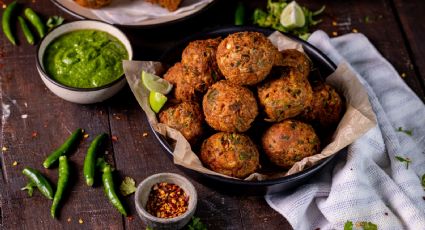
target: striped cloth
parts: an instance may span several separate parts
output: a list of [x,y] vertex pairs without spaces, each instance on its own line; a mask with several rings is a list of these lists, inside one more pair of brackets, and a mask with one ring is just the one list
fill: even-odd
[[[302,186],[294,190],[265,196],[266,200],[271,207],[280,213],[287,219],[294,229],[343,229],[346,222],[351,220],[354,224],[365,221],[377,224],[378,229],[425,229],[425,194],[424,189],[421,185],[421,178],[425,171],[425,107],[423,103],[407,85],[402,81],[397,72],[380,54],[363,34],[350,34],[330,39],[323,31],[316,31],[308,41],[321,50],[337,64],[348,63],[368,92],[370,102],[377,116],[378,125],[348,147],[334,164],[326,166],[320,175],[315,176]],[[406,168],[406,163],[397,160],[396,156],[410,159],[411,163]],[[413,130],[413,136],[396,130],[401,127],[405,130]]]

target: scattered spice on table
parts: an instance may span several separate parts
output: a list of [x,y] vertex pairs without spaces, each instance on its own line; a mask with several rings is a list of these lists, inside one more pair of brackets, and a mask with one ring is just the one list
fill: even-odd
[[86,133],[86,135],[85,133],[83,137],[86,139],[89,137],[89,134]]
[[15,160],[12,164],[13,166],[17,166],[18,164],[17,160],[16,162]]
[[407,76],[406,73],[401,73],[401,77],[404,78]]
[[128,221],[133,221],[134,220],[134,216],[129,216],[127,217]]
[[8,150],[8,148],[4,146],[2,148],[2,152],[4,152]]
[[72,218],[71,220],[71,217],[68,217],[67,222],[71,222]]
[[332,26],[337,26],[337,22],[336,21],[332,21]]
[[78,224],[83,224],[85,222],[80,218],[78,222],[80,223]]
[[31,138],[36,138],[38,134],[37,131],[33,131],[31,136],[33,137]]
[[334,36],[338,36],[338,33],[335,31],[333,31],[332,34]]
[[146,206],[147,211],[154,216],[161,218],[173,218],[181,215],[187,211],[189,198],[182,188],[177,185],[165,182],[161,182],[154,185],[151,190]]
[[352,29],[353,34],[354,33],[358,33],[358,30],[354,28],[355,29]]
[[145,137],[149,135],[147,134],[149,133],[145,132],[143,133],[143,137]]
[[111,138],[113,142],[114,140],[114,142],[118,141],[118,137],[113,135]]

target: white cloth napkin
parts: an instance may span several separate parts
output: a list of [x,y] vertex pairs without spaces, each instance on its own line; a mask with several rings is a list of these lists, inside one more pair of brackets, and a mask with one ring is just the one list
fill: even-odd
[[[309,41],[334,61],[337,65],[348,64],[357,76],[368,92],[370,102],[377,116],[378,125],[348,147],[335,164],[329,165],[323,170],[321,175],[316,175],[302,186],[294,190],[265,196],[266,200],[271,207],[280,213],[287,219],[294,229],[343,229],[346,221],[359,222],[368,221],[377,225],[379,229],[425,229],[425,193],[420,180],[425,171],[425,105],[403,81],[395,69],[380,54],[363,34],[350,34],[330,39],[323,31],[317,31],[310,36]],[[406,169],[406,163],[398,161],[395,156],[407,157],[412,161]],[[400,126],[405,130],[413,130],[412,136],[396,131]]]
[[174,16],[192,11],[194,12],[202,8],[214,0],[183,0],[178,9],[174,12],[170,12],[166,9],[158,5],[147,2],[143,0],[114,0],[110,5],[103,7],[99,9],[93,9],[92,12],[98,17],[102,20],[114,24],[120,24],[133,25],[149,19]]

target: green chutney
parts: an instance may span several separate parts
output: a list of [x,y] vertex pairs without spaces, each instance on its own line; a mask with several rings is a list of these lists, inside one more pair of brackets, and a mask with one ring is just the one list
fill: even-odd
[[47,73],[55,80],[67,86],[81,88],[93,88],[106,85],[118,79],[123,73],[122,60],[128,60],[128,54],[124,45],[115,37],[105,32],[96,30],[78,30],[62,35],[54,40],[47,47],[43,59],[44,67]]

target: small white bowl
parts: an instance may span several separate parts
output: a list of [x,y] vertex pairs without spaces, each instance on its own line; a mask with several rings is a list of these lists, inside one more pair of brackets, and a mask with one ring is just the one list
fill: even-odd
[[115,37],[124,45],[128,53],[128,59],[132,61],[133,53],[131,45],[128,39],[124,33],[114,26],[104,22],[89,20],[82,20],[64,24],[54,29],[45,36],[37,47],[37,52],[36,61],[37,69],[41,78],[45,84],[54,94],[63,99],[74,103],[83,104],[89,104],[103,101],[113,96],[125,86],[126,82],[124,73],[120,78],[104,86],[93,88],[79,88],[66,86],[52,79],[46,72],[44,67],[43,58],[46,48],[53,40],[62,35],[73,31],[82,30],[97,30],[106,32]]
[[[171,173],[159,173],[148,177],[138,185],[135,195],[135,199],[136,209],[140,217],[146,224],[154,229],[163,230],[169,230],[180,229],[184,227],[191,219],[196,209],[197,201],[197,194],[196,190],[191,182],[184,177],[177,174]],[[151,190],[154,185],[161,182],[165,182],[175,184],[182,188],[188,196],[189,198],[187,211],[181,215],[173,218],[159,218],[152,215],[146,211],[145,207]]]

